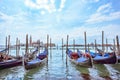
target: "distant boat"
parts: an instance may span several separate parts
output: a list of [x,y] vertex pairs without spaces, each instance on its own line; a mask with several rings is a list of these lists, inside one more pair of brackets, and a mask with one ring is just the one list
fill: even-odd
[[90,57],[88,53],[84,53],[84,54],[78,51],[77,52],[73,52],[69,49],[67,50],[67,54],[69,57],[70,61],[74,63],[79,66],[88,67],[92,67],[92,62],[91,55]]
[[47,50],[46,48],[41,54],[40,52],[38,56],[35,56],[37,57],[31,60],[28,60],[24,59],[24,66],[26,70],[38,67],[42,65],[42,64],[46,62],[48,53]]

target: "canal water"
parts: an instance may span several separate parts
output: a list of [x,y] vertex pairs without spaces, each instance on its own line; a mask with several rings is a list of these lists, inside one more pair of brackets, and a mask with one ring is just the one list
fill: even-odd
[[[62,50],[58,49],[53,49],[55,50],[49,51],[48,62],[49,63],[46,63],[37,68],[29,70],[25,70],[23,66],[19,66],[7,69],[1,70],[0,71],[0,80],[120,80],[120,64],[111,65],[107,65],[95,64],[94,65],[92,68],[88,68],[77,66],[69,61],[69,57],[66,65],[66,55],[64,50],[63,53],[63,58],[62,55]],[[10,52],[15,53],[15,51],[12,51]]]

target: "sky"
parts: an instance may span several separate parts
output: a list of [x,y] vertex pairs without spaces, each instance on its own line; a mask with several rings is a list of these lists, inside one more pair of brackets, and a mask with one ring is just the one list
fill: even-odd
[[84,44],[84,33],[86,30],[87,36],[87,43],[92,43],[96,38],[97,42],[97,43],[101,43],[102,39],[102,31],[104,31],[105,37],[104,35],[105,40],[106,38],[108,39],[108,43],[112,43],[116,36],[117,34],[120,38],[120,1],[118,0],[0,0],[0,44],[5,44],[5,37],[9,35],[11,35],[11,45],[12,43],[14,44],[17,36],[20,39],[22,43],[25,43],[25,38],[26,34],[31,35],[33,39],[33,41],[35,41],[39,39],[44,42],[46,42],[47,35],[48,33],[53,43],[59,44],[63,42],[61,42],[62,37],[64,39],[64,43],[66,43],[66,39],[68,34],[69,36],[69,42],[72,43],[73,39],[76,41],[76,44]]

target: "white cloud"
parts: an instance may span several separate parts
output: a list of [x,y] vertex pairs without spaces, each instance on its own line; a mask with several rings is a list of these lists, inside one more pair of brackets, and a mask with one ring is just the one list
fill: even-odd
[[[105,38],[104,39],[108,38],[110,40],[114,39],[116,35],[120,34],[120,32],[119,32],[119,25],[111,24],[110,25],[106,25],[106,26],[99,26],[99,27],[89,27],[89,26],[75,27],[75,28],[72,28],[68,30],[62,31],[60,30],[59,31],[54,29],[53,29],[49,31],[49,34],[52,39],[53,42],[55,42],[55,43],[61,43],[61,39],[63,38],[64,40],[66,40],[67,35],[69,35],[69,41],[72,42],[73,39],[78,40],[79,42],[84,42],[84,33],[86,31],[87,34],[87,41],[88,43],[94,42],[95,38],[98,42],[101,43],[101,40],[102,40],[102,31],[104,31],[105,34]],[[41,33],[41,34],[44,34],[44,36],[42,35],[41,36],[43,36],[42,39],[44,39],[45,41],[46,37],[43,37],[46,36],[48,34],[48,32],[45,31],[44,32],[40,30],[36,32],[36,34],[40,34]],[[36,35],[37,38],[37,35]],[[79,41],[82,40],[82,41]],[[75,42],[78,43],[78,42]],[[84,43],[81,43],[84,44]],[[45,33],[45,34],[44,33]]]
[[[39,9],[44,9],[48,11],[50,13],[55,12],[56,11],[55,2],[54,0],[50,0],[50,2],[47,0],[36,0],[36,2],[34,2],[30,0],[25,0],[25,5],[31,8],[41,10]],[[62,3],[62,5],[63,5],[63,4]]]
[[[27,22],[28,23],[29,23],[28,19],[27,21],[25,17],[27,14],[23,12],[20,13],[15,15],[10,15],[12,16],[2,13],[1,11],[0,13],[0,17],[3,21],[4,22],[0,22],[1,28],[2,29],[6,29],[4,31],[5,31],[5,35],[7,35],[11,33],[12,32],[14,32],[24,29],[24,28]],[[2,30],[2,31],[3,31],[3,30]]]
[[25,5],[30,7],[33,8],[37,8],[36,4],[29,0],[25,0]]
[[60,7],[57,11],[55,5],[55,0],[50,0],[50,2],[47,0],[37,0],[34,2],[31,0],[25,0],[25,5],[31,8],[36,9],[44,9],[48,11],[50,13],[58,11],[62,11],[65,5],[65,1],[67,0],[61,0],[61,2]]
[[[84,40],[84,34],[85,30],[87,34],[87,42],[89,43],[94,42],[95,38],[100,44],[102,40],[102,31],[104,31],[105,37],[104,35],[104,39],[109,38],[107,39],[112,40],[117,36],[115,35],[119,35],[120,34],[119,29],[119,25],[113,24],[108,24],[110,25],[95,27],[91,27],[87,26],[77,27],[73,29],[69,30],[69,32],[68,33],[71,39],[71,40],[76,39],[80,40],[81,39],[83,40],[79,42],[85,41]],[[66,39],[66,34],[64,34],[65,36],[64,38]]]
[[61,0],[61,4],[59,9],[58,10],[58,11],[62,11],[63,7],[64,9],[65,3],[66,0]]
[[45,11],[41,11],[41,14],[44,15],[45,13]]
[[48,0],[36,0],[36,3],[39,5],[43,4],[44,6],[44,4],[48,4]]
[[120,17],[120,11],[117,12],[111,13],[110,14],[111,18],[115,19],[119,19]]
[[95,23],[107,21],[112,21],[113,20],[120,19],[120,11],[116,12],[114,12],[107,15],[99,14],[101,13],[96,13],[90,16],[91,17],[87,20],[85,21],[88,23]]
[[9,16],[1,12],[0,13],[0,18],[5,21],[12,21],[13,19],[13,17],[11,16]]
[[100,12],[109,12],[109,11],[111,8],[111,3],[110,3],[103,5],[98,8],[97,10],[98,14]]
[[[76,9],[77,6],[78,8],[78,4],[80,8],[79,9],[83,8],[83,7],[86,3],[85,1],[85,3],[78,0],[77,1],[73,1],[73,2],[71,5],[67,7],[67,10],[62,13],[56,14],[50,14],[46,16],[42,17],[38,14],[37,15],[34,19],[36,23],[32,22],[30,23],[34,25],[29,25],[30,21],[34,21],[31,19],[33,18],[29,19],[30,15],[25,13],[17,14],[18,15],[9,16],[3,13],[0,13],[0,18],[4,19],[6,21],[4,24],[0,24],[2,26],[6,26],[11,27],[6,32],[16,36],[20,36],[22,40],[26,33],[30,34],[32,35],[34,40],[41,39],[44,41],[46,40],[46,35],[49,34],[52,39],[53,42],[61,43],[61,39],[63,38],[66,39],[67,34],[69,34],[71,39],[80,39],[78,38],[84,39],[84,31],[87,31],[88,41],[94,39],[98,39],[98,37],[100,41],[101,39],[101,31],[104,30],[107,37],[112,38],[117,34],[120,34],[119,29],[119,25],[109,25],[96,27],[78,26],[74,28],[73,27],[73,26],[70,28],[66,25],[69,24],[72,25],[71,21],[77,21],[81,19],[84,19],[84,17],[81,13],[80,15],[80,10]],[[47,0],[36,0],[36,2],[32,2],[32,0],[25,0],[26,7],[27,6],[31,8],[40,10],[41,8],[41,14],[45,14],[46,12],[44,11],[47,10],[50,13],[60,10],[61,12],[65,6],[65,4],[66,0],[61,0],[60,8],[57,10],[56,11],[55,4],[55,0],[50,0],[50,2]],[[109,3],[110,4],[106,4],[99,7],[95,14],[91,15],[89,19],[85,22],[91,23],[104,21],[108,21],[118,19],[120,19],[120,11],[116,12],[112,12],[107,15],[104,15],[103,12],[106,13],[107,11],[108,13],[111,8],[111,4]],[[22,31],[23,28],[23,32],[20,32],[16,33],[12,31],[14,31],[13,28],[17,31],[18,30]],[[61,31],[61,27],[64,28],[60,25],[66,26],[64,30],[62,29]],[[97,2],[100,0],[91,0]],[[55,27],[57,25],[58,28],[59,26],[59,29]],[[41,24],[42,22],[43,24],[42,26]],[[28,21],[28,24],[24,24],[27,23]],[[25,18],[27,17],[28,19]],[[37,24],[38,22],[39,24]],[[31,32],[32,30],[32,34]],[[92,36],[92,39],[91,38]]]
[[99,2],[99,0],[94,0],[95,2]]
[[83,19],[84,21],[86,16],[84,16],[85,14],[84,15],[82,11],[83,9],[87,3],[87,1],[81,0],[72,1],[68,6],[65,6],[65,2],[67,5],[67,1],[65,0],[60,0],[62,1],[61,4],[61,8],[57,9],[60,11],[62,10],[62,5],[64,9],[64,7],[68,8],[66,9],[60,13],[56,15],[58,16],[56,17],[58,22],[60,22],[64,24],[69,25],[71,23],[72,26],[75,22],[76,25],[77,22],[81,22],[82,21],[83,23]]
[[96,3],[100,1],[101,0],[80,0],[83,2],[92,3]]
[[120,11],[112,12],[111,13],[112,6],[111,8],[111,3],[109,3],[104,5],[103,5],[99,7],[96,11],[97,12],[93,14],[89,17],[90,18],[85,21],[88,23],[96,23],[100,22],[109,21],[113,20],[120,19]]

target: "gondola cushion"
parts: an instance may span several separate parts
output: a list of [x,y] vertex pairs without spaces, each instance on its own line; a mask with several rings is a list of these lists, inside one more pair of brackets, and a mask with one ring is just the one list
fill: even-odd
[[72,59],[78,59],[79,57],[78,53],[72,53],[71,56]]
[[33,60],[32,60],[29,62],[26,63],[29,65],[35,64],[41,62],[41,60],[37,58]]
[[109,57],[110,56],[97,56],[93,59],[96,60],[105,59]]
[[78,62],[83,62],[87,60],[86,58],[82,56],[83,57],[78,58],[77,61]]

